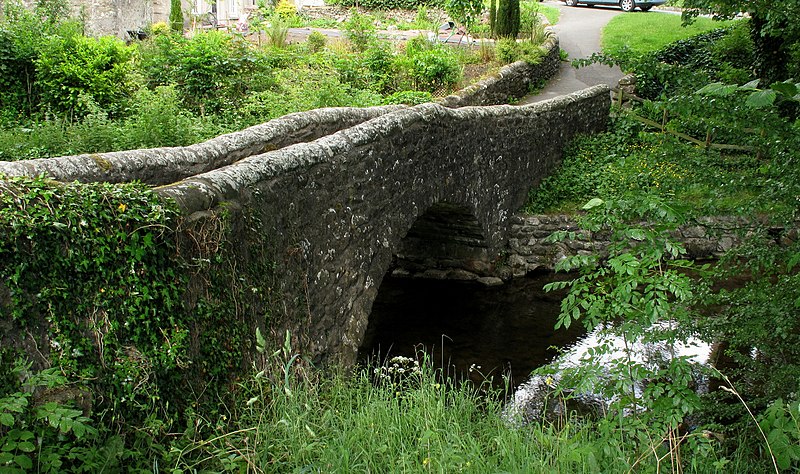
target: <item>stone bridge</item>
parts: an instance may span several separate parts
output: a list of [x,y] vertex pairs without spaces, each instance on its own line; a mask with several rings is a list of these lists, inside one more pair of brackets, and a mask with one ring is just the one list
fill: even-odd
[[122,152],[0,164],[0,173],[35,175],[45,173],[56,179],[119,182],[134,178],[152,183],[163,197],[174,199],[189,222],[202,222],[224,211],[233,228],[254,230],[262,241],[256,242],[243,231],[228,234],[243,263],[250,257],[252,245],[266,246],[278,273],[277,305],[289,327],[303,334],[309,353],[319,359],[353,363],[368,323],[373,300],[385,275],[400,266],[408,271],[435,272],[438,277],[467,278],[497,278],[499,257],[508,244],[511,219],[525,201],[529,191],[560,161],[563,147],[575,134],[596,132],[606,127],[610,101],[608,87],[599,86],[530,106],[493,105],[452,108],[433,103],[410,107],[398,106],[363,109],[324,109],[292,115],[190,147]]

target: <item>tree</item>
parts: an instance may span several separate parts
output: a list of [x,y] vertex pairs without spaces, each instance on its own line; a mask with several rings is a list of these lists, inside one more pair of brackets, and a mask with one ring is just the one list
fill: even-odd
[[715,19],[730,19],[746,12],[750,18],[751,37],[755,45],[757,60],[755,66],[763,86],[790,78],[791,75],[800,72],[800,68],[797,64],[798,48],[800,44],[800,0],[786,0],[779,2],[772,0],[684,0],[683,22],[690,22],[700,14],[712,14]]
[[497,9],[496,0],[491,0],[489,10],[489,19],[490,33],[491,37],[495,37],[496,25],[496,19]]
[[171,29],[176,32],[182,32],[184,25],[184,21],[182,9],[181,0],[171,0],[169,19]]
[[520,9],[519,0],[499,0],[495,29],[497,36],[501,38],[516,38],[519,32],[520,26]]

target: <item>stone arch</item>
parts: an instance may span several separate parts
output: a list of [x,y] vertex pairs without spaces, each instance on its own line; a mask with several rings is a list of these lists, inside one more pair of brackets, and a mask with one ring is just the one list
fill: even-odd
[[394,253],[393,267],[399,273],[431,278],[472,279],[489,274],[492,270],[490,244],[487,239],[488,225],[479,221],[473,209],[466,205],[447,202],[440,202],[432,205],[416,220],[405,236],[399,243]]
[[255,215],[259,233],[270,245],[281,279],[276,290],[286,327],[305,336],[305,352],[318,361],[354,362],[380,285],[397,252],[407,257],[414,241],[433,246],[417,256],[426,260],[438,248],[449,248],[444,254],[462,270],[486,274],[507,239],[509,220],[524,202],[531,186],[548,174],[560,159],[564,144],[576,133],[596,131],[605,128],[610,100],[607,87],[597,87],[549,101],[524,107],[507,106],[448,108],[429,103],[392,112],[315,141],[245,158],[235,163],[158,189],[162,195],[176,200],[186,215],[229,204]]

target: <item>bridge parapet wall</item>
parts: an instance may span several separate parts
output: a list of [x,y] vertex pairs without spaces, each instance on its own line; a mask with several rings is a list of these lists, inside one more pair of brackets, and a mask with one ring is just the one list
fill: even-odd
[[368,120],[403,108],[405,106],[385,106],[368,108],[326,108],[291,114],[239,131],[222,135],[198,144],[181,147],[171,147],[88,154],[0,163],[0,173],[10,176],[37,176],[42,174],[59,181],[104,182],[117,183],[137,180],[150,185],[163,185],[230,164],[240,159],[301,142],[307,142]]
[[[417,219],[435,206],[452,208],[475,217],[471,234],[480,237],[488,255],[497,255],[505,243],[508,220],[523,203],[531,186],[547,175],[560,159],[564,144],[577,133],[590,133],[606,128],[610,99],[607,87],[600,86],[530,106],[466,107],[453,110],[436,104],[425,104],[397,111],[313,141],[246,158],[235,163],[158,189],[161,194],[176,200],[185,214],[202,219],[205,212],[221,207],[244,210],[260,223],[259,232],[270,246],[282,280],[280,293],[288,326],[308,336],[310,353],[346,363],[353,362],[367,325],[372,303],[395,253]],[[232,244],[245,249],[251,244],[242,240]]]
[[[230,164],[244,158],[298,143],[308,142],[405,107],[400,105],[366,108],[325,108],[290,114],[243,130],[222,135],[198,144],[180,147],[170,147],[87,154],[9,162],[0,161],[0,174],[11,176],[37,176],[43,174],[57,181],[106,182],[117,183],[137,180],[150,185],[163,185]],[[443,106],[452,107],[502,104],[529,94],[530,86],[550,77],[557,72],[560,62],[558,39],[552,35],[543,47],[547,52],[539,63],[532,65],[521,61],[506,66],[497,74],[439,101]]]
[[561,61],[559,41],[557,36],[551,34],[540,48],[545,52],[539,63],[531,64],[524,61],[519,61],[503,67],[498,73],[478,83],[465,88],[438,101],[442,105],[452,108],[465,106],[490,105],[508,103],[510,99],[519,99],[530,94],[532,89],[555,75],[559,70]]

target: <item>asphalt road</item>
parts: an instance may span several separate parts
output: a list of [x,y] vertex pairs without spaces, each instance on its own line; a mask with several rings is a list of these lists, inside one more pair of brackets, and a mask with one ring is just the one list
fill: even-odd
[[[552,27],[559,39],[561,49],[568,53],[568,60],[561,63],[560,71],[538,94],[529,96],[519,101],[520,105],[532,103],[571,93],[598,84],[608,84],[614,87],[623,75],[619,68],[596,64],[578,69],[572,67],[571,60],[589,57],[592,53],[600,51],[600,38],[602,28],[615,16],[622,13],[618,8],[600,7],[567,7],[560,1],[547,1],[546,3],[558,7],[561,11],[560,21]],[[644,14],[638,11],[632,14]]]

